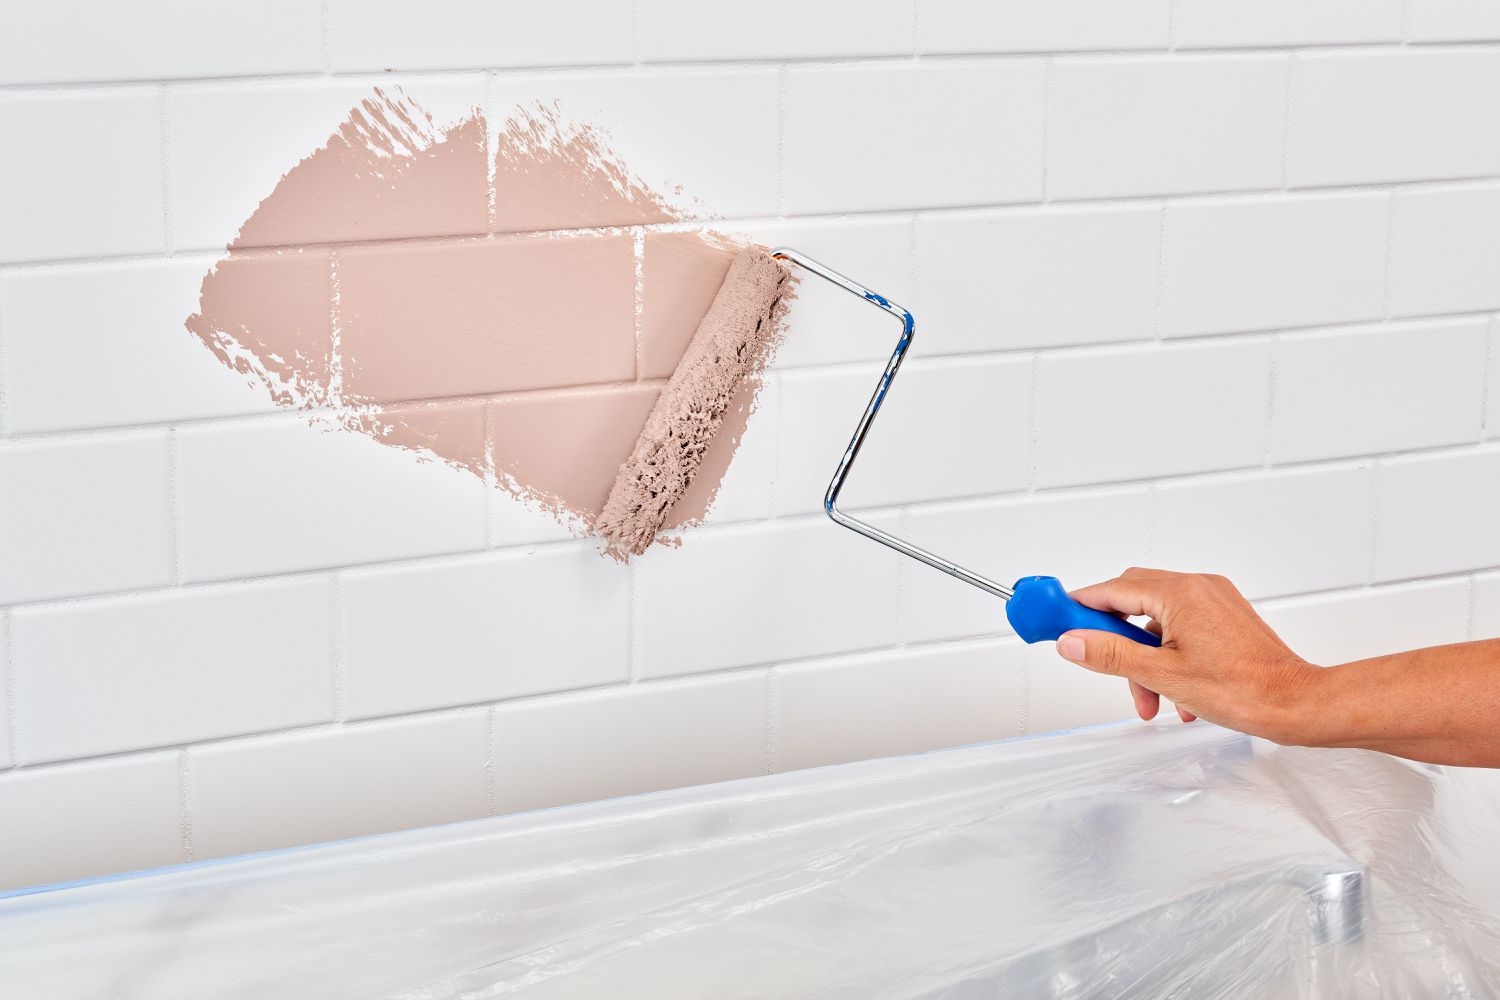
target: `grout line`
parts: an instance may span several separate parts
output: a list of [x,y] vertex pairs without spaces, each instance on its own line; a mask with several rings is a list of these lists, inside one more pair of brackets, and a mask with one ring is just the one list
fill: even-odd
[[914,309],[921,307],[919,280],[920,276],[919,254],[920,228],[919,216],[914,212],[910,217],[908,225],[908,275],[910,299]]
[[1471,641],[1475,638],[1475,616],[1478,582],[1478,574],[1470,574],[1468,578],[1465,632],[1465,639]]
[[1272,459],[1277,417],[1278,374],[1280,337],[1272,337],[1269,342],[1268,355],[1268,392],[1265,431],[1263,437],[1263,468],[1270,470],[1273,466]]
[[1145,548],[1145,565],[1149,566],[1154,565],[1157,536],[1157,521],[1159,510],[1159,494],[1158,485],[1154,480],[1146,487]]
[[482,108],[486,124],[484,142],[486,165],[487,203],[487,238],[492,238],[496,235],[498,224],[498,189],[496,179],[496,149],[495,142],[499,118],[496,112],[498,82],[494,72],[487,72],[484,77]]
[[484,765],[489,815],[493,817],[499,814],[497,784],[497,708],[492,705],[486,711],[486,757]]
[[492,552],[497,546],[497,522],[499,514],[499,479],[495,459],[495,434],[493,406],[485,405],[482,410],[484,487],[485,549]]
[[1381,461],[1378,457],[1370,464],[1370,478],[1367,531],[1367,562],[1365,587],[1373,586],[1376,578],[1380,500],[1380,481]]
[[1398,192],[1393,188],[1388,192],[1388,200],[1385,233],[1385,250],[1382,274],[1381,299],[1381,310],[1383,321],[1389,323],[1392,318],[1392,290],[1394,261],[1398,219]]
[[332,0],[320,0],[320,40],[321,56],[323,67],[321,76],[334,76],[331,44],[333,28],[332,7]]
[[1017,720],[1017,736],[1028,736],[1030,719],[1031,681],[1031,663],[1034,653],[1031,649],[1023,649],[1020,664],[1019,692]]
[[191,749],[184,747],[178,751],[177,774],[179,844],[182,861],[189,862],[195,860],[193,829]]
[[341,287],[341,279],[338,266],[338,250],[329,250],[328,256],[329,326],[329,370],[328,405],[335,409],[344,408],[343,384],[342,329],[343,325]]
[[1297,75],[1298,57],[1296,53],[1289,53],[1287,57],[1286,86],[1282,123],[1283,129],[1281,157],[1281,191],[1289,191],[1289,175],[1295,94]]
[[777,151],[776,188],[776,221],[787,219],[786,210],[786,122],[788,102],[788,67],[783,62],[778,69]]
[[1481,392],[1480,427],[1478,440],[1481,445],[1492,429],[1500,425],[1500,400],[1493,397],[1491,393],[1491,384],[1496,373],[1496,366],[1500,361],[1496,356],[1497,352],[1496,347],[1500,340],[1500,314],[1491,317],[1486,329],[1486,340]]
[[640,382],[643,375],[642,350],[643,344],[643,325],[645,286],[644,271],[645,231],[637,226],[632,232],[633,264],[633,295],[634,299],[633,322],[634,349],[633,360],[633,381]]
[[1055,60],[1049,57],[1043,64],[1042,134],[1041,139],[1042,158],[1041,171],[1041,195],[1040,204],[1045,205],[1051,203],[1051,164],[1053,157],[1053,119]]
[[633,561],[627,566],[628,578],[628,588],[627,603],[628,608],[627,653],[627,682],[631,686],[642,682],[642,662],[640,636],[640,593],[639,572],[637,563]]
[[5,340],[5,332],[4,283],[0,280],[0,443],[8,439],[9,402]]
[[1025,493],[1029,495],[1036,492],[1039,478],[1040,438],[1040,397],[1042,353],[1038,351],[1031,354],[1028,392],[1027,469]]
[[[895,598],[895,647],[904,648],[908,646],[908,630],[907,613],[909,578],[909,570],[913,568],[911,559],[901,559],[896,561],[895,568],[896,589]],[[897,514],[897,536],[904,539],[911,537],[911,527],[910,504],[900,508]]]
[[779,745],[779,674],[777,669],[773,667],[766,672],[765,679],[764,763],[765,774],[777,774]]
[[1167,253],[1168,239],[1168,218],[1170,203],[1163,199],[1159,204],[1158,254],[1153,325],[1153,341],[1159,343],[1163,341],[1165,329],[1165,296],[1168,262]]
[[329,577],[328,601],[330,656],[330,675],[332,719],[336,723],[344,723],[346,719],[346,661],[345,624],[343,608],[342,577],[336,573]]
[[168,426],[166,433],[167,516],[168,520],[169,560],[172,588],[182,585],[181,559],[182,553],[182,521],[180,499],[179,465],[180,451],[177,427]]
[[174,176],[173,170],[170,105],[171,85],[163,85],[159,95],[158,121],[159,129],[163,238],[166,259],[172,259],[175,255],[175,221],[173,207]]
[[21,750],[19,688],[18,672],[14,656],[14,620],[10,609],[0,608],[0,693],[4,694],[7,748],[12,768],[19,766],[24,762]]
[[638,69],[642,65],[640,53],[640,36],[641,0],[632,0],[631,21],[631,54],[632,66]]

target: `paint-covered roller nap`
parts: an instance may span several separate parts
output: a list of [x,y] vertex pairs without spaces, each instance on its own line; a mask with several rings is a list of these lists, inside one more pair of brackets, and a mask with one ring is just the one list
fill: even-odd
[[793,288],[787,267],[753,246],[738,254],[674,373],[655,404],[632,453],[622,465],[595,528],[617,553],[643,554],[662,529],[674,505],[688,489],[740,385],[763,368],[778,342],[781,322]]

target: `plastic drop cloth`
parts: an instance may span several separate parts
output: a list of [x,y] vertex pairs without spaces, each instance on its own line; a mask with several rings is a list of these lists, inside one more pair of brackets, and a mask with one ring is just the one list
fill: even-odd
[[507,998],[1088,998],[1500,997],[1500,773],[1418,765],[1367,752],[1283,749],[1205,725],[1127,725],[807,771],[196,865],[0,898],[0,996],[20,998]]

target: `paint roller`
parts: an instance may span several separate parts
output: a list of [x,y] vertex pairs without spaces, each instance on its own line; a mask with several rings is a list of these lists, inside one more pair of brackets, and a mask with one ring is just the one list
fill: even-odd
[[596,528],[614,550],[641,555],[661,530],[673,506],[690,485],[738,387],[768,361],[789,293],[792,265],[844,289],[897,320],[902,328],[896,345],[832,477],[824,497],[824,509],[834,522],[1005,601],[1007,619],[1017,634],[1028,643],[1054,639],[1073,628],[1113,632],[1150,646],[1160,645],[1160,638],[1132,623],[1073,601],[1055,576],[1025,576],[1010,588],[847,514],[838,508],[839,494],[914,339],[916,321],[910,312],[882,295],[791,248],[763,249],[751,246],[737,256],[675,371],[652,410],[637,444],[620,469]]

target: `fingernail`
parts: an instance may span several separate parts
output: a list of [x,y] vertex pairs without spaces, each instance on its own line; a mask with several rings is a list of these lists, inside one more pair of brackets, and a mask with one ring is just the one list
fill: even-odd
[[1067,660],[1078,663],[1083,660],[1085,653],[1085,644],[1082,638],[1071,634],[1065,634],[1058,639],[1056,647],[1058,654]]

